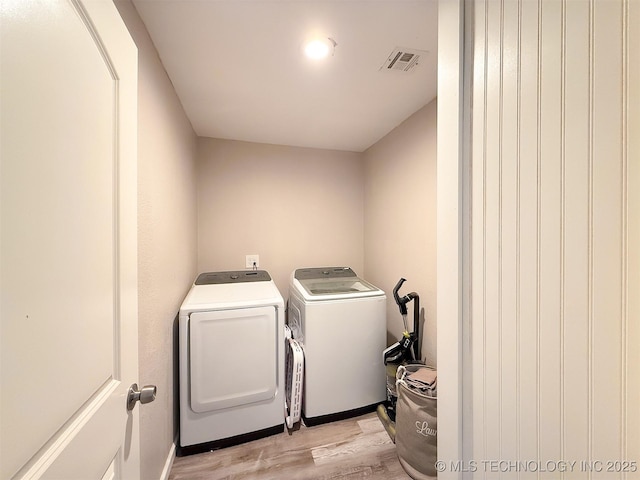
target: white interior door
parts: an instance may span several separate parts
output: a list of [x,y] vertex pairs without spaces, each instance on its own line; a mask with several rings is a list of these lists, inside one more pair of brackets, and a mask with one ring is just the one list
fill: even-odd
[[1,4],[1,220],[0,235],[1,297],[1,394],[0,478],[51,478],[64,479],[139,478],[138,416],[126,410],[126,392],[137,376],[136,155],[137,50],[112,2],[92,0],[3,0]]

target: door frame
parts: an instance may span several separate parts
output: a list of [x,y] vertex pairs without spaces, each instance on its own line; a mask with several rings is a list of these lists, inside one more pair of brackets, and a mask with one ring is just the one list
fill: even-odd
[[466,241],[469,226],[468,215],[468,162],[465,157],[465,139],[469,138],[469,125],[465,121],[465,94],[470,91],[465,88],[465,4],[464,0],[438,0],[438,100],[437,123],[437,361],[439,373],[438,388],[438,426],[441,433],[438,439],[438,461],[443,462],[438,466],[438,479],[460,478],[460,473],[451,468],[453,462],[464,459],[463,439],[471,431],[464,415],[465,381],[464,371],[465,347],[464,334],[469,330],[463,326],[468,319],[469,292],[468,280],[469,250]]

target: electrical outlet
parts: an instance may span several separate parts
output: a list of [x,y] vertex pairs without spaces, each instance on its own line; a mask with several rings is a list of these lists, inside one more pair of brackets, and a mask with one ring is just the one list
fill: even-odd
[[255,254],[253,255],[246,255],[246,262],[245,267],[249,269],[258,268],[259,266],[259,255]]

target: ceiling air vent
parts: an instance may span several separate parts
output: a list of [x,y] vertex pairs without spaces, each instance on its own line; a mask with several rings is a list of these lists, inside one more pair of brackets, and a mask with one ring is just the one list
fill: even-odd
[[391,53],[380,68],[381,71],[389,71],[393,70],[398,71],[408,72],[418,65],[421,57],[426,56],[429,52],[419,50],[396,47]]

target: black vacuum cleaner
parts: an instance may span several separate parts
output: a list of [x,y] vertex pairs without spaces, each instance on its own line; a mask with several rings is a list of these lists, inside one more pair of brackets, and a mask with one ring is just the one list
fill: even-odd
[[[401,339],[383,351],[383,357],[387,378],[387,398],[385,403],[378,406],[377,412],[380,419],[391,438],[395,441],[395,420],[397,396],[395,381],[397,368],[401,365],[411,363],[420,363],[420,357],[419,347],[420,331],[419,319],[420,311],[419,296],[415,291],[401,297],[398,292],[406,279],[401,277],[393,290],[393,295],[403,319],[404,331]],[[407,320],[408,309],[407,304],[413,301],[413,331],[409,332]]]

